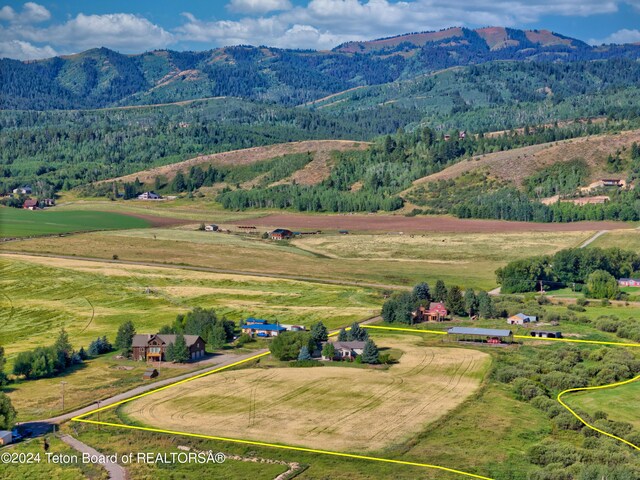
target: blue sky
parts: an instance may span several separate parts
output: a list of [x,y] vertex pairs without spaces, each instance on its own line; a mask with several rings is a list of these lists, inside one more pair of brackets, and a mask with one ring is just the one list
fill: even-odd
[[166,48],[178,50],[204,50],[226,45],[242,44],[265,45],[287,48],[329,49],[347,40],[365,40],[409,32],[435,30],[452,26],[480,27],[485,26],[503,26],[527,29],[549,29],[594,44],[640,42],[640,0],[402,0],[227,0],[217,1],[195,0],[122,0],[46,1],[32,2],[0,0],[0,57],[34,59],[79,52],[90,48],[103,46],[126,53]]

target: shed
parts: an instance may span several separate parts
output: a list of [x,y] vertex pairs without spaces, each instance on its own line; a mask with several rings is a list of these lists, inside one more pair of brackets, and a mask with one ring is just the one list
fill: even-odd
[[531,331],[530,333],[532,337],[549,338],[563,338],[561,332],[559,331]]
[[512,316],[507,319],[507,323],[511,325],[523,325],[527,323],[534,323],[538,321],[536,316],[527,315],[523,313],[519,313]]
[[448,336],[458,341],[466,341],[483,342],[491,344],[510,343],[513,341],[513,333],[511,330],[501,329],[469,328],[471,327],[452,327],[447,332]]
[[209,231],[214,232],[218,231],[219,228],[218,225],[212,224],[207,224],[209,225],[205,225],[205,231]]
[[13,438],[12,436],[12,432],[7,430],[0,430],[0,445],[7,445],[11,443],[12,443]]
[[150,368],[146,370],[143,375],[143,380],[149,380],[157,377],[159,374],[156,368]]

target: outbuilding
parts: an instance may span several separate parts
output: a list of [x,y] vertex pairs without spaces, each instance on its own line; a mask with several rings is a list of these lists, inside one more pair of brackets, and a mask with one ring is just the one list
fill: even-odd
[[519,313],[512,316],[507,319],[507,323],[511,325],[523,325],[529,323],[534,323],[538,321],[536,316],[527,315],[523,313]]
[[7,430],[0,430],[0,445],[7,445],[11,443],[12,443],[13,439],[12,432]]
[[530,334],[532,337],[547,338],[563,338],[561,332],[559,331],[531,331]]
[[447,337],[457,341],[464,341],[479,342],[491,344],[496,344],[513,343],[513,333],[511,330],[497,329],[473,328],[467,327],[452,327],[447,332]]

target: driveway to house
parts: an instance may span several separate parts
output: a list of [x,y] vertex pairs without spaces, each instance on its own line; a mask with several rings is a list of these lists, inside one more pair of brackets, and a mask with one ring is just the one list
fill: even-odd
[[224,354],[214,357],[218,362],[205,368],[178,376],[155,382],[142,385],[130,390],[70,412],[51,418],[40,420],[21,423],[18,423],[22,430],[28,430],[32,432],[28,436],[38,436],[49,432],[54,426],[66,422],[72,418],[92,411],[98,408],[108,406],[113,404],[159,388],[168,385],[181,381],[189,379],[196,376],[249,358],[259,354],[268,352],[268,349],[263,349],[242,355]]

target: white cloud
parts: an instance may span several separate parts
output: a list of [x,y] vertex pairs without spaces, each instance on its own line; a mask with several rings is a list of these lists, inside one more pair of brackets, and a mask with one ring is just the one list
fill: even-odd
[[238,13],[253,14],[264,14],[269,12],[287,10],[291,9],[293,4],[288,0],[231,0],[227,6],[230,11]]
[[[10,21],[9,25],[3,28],[0,24],[0,40],[5,46],[7,56],[23,59],[29,59],[41,54],[48,55],[53,48],[63,53],[73,53],[91,48],[102,46],[128,52],[136,52],[165,47],[174,42],[174,35],[143,17],[131,14],[121,13],[98,15],[86,15],[81,13],[63,23],[42,27],[34,24],[44,20],[48,12],[35,4],[25,4],[23,11]],[[4,17],[11,17],[12,11],[3,8],[0,13]]]
[[51,14],[46,7],[33,2],[26,2],[20,12],[16,12],[11,6],[5,5],[0,10],[0,20],[8,21],[13,23],[28,24],[44,22],[51,18]]
[[[240,14],[239,18],[215,20],[197,18],[189,13],[184,13],[184,23],[170,32],[144,17],[128,13],[115,13],[95,15],[81,13],[65,21],[56,22],[45,7],[33,2],[25,3],[20,10],[8,5],[0,8],[0,42],[22,42],[26,45],[12,43],[5,51],[15,51],[27,59],[30,55],[28,45],[43,51],[48,47],[63,53],[70,53],[94,47],[103,46],[127,52],[135,52],[174,45],[187,45],[192,48],[194,43],[200,44],[201,48],[238,44],[269,45],[277,47],[327,49],[349,40],[366,40],[414,31],[436,30],[452,26],[465,26],[472,27],[494,25],[514,27],[538,21],[545,16],[586,16],[616,12],[622,2],[640,9],[640,0],[342,0],[307,0],[305,4],[294,6],[292,0],[228,0],[227,7],[230,12]],[[620,30],[604,40],[610,42],[637,41],[637,30]]]
[[592,39],[588,42],[593,45],[608,44],[615,44],[636,43],[640,42],[640,30],[634,29],[622,29],[613,33],[607,37],[603,39]]
[[47,58],[55,56],[58,54],[51,46],[47,45],[40,47],[34,46],[32,43],[16,40],[4,42],[0,41],[0,58],[11,58],[23,60],[31,60]]
[[66,46],[76,49],[83,49],[101,46],[129,51],[135,51],[166,47],[173,42],[173,35],[161,27],[150,22],[146,18],[131,14],[120,13],[99,15],[87,15],[80,13],[74,18],[60,25],[56,25],[46,29],[25,33],[25,36],[38,41],[48,41],[58,45]]
[[17,15],[14,9],[11,7],[7,5],[8,6],[3,6],[0,10],[0,20],[11,21],[15,19]]

